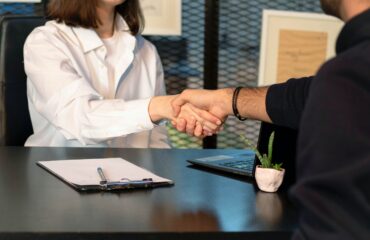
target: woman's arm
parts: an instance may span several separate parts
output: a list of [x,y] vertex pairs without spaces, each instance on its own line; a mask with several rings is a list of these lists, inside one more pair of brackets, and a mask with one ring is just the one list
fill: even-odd
[[[149,98],[130,101],[126,101],[122,99],[105,99],[94,89],[89,80],[76,70],[74,59],[69,50],[55,35],[35,30],[27,40],[24,49],[24,56],[25,68],[28,78],[28,96],[29,100],[34,106],[38,113],[56,127],[68,140],[77,139],[84,145],[102,142],[112,138],[118,137],[133,133],[152,129],[154,125],[149,112],[149,105],[152,99]],[[166,115],[159,113],[163,117]]]

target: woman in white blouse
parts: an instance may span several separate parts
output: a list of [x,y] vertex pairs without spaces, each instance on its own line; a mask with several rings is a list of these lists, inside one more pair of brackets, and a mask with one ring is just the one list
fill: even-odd
[[[25,143],[26,146],[56,146],[149,147],[165,148],[170,147],[165,126],[158,124],[162,119],[169,119],[173,121],[185,121],[188,125],[188,133],[197,135],[213,133],[220,124],[219,120],[208,113],[188,105],[184,107],[178,119],[173,119],[170,103],[174,96],[165,96],[165,88],[161,63],[155,47],[139,34],[142,27],[142,19],[138,0],[51,0],[48,7],[49,15],[52,20],[32,32],[27,39],[24,48],[24,61],[27,78],[29,108],[34,132]],[[195,124],[204,121],[203,125]]]

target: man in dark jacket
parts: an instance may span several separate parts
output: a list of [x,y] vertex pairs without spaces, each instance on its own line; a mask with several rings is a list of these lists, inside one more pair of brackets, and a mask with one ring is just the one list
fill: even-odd
[[[297,181],[290,191],[293,200],[300,210],[299,228],[294,235],[293,239],[370,239],[370,0],[320,0],[325,13],[341,18],[346,23],[338,38],[336,46],[337,56],[324,64],[314,77],[290,80],[285,83],[263,88],[242,88],[213,90],[185,90],[173,103],[175,113],[183,103],[188,102],[207,110],[221,118],[231,115],[256,119],[293,128],[299,129],[297,153]],[[185,125],[177,125],[178,130],[186,131]]]

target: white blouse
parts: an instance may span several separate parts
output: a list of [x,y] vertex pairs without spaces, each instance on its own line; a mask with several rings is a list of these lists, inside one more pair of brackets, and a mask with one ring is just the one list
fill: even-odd
[[34,132],[26,141],[25,146],[63,146],[80,147],[84,146],[101,147],[119,147],[166,148],[170,147],[165,126],[156,126],[152,123],[148,111],[148,107],[151,97],[158,95],[165,95],[165,89],[162,66],[155,47],[141,36],[132,36],[124,19],[118,15],[116,19],[116,28],[115,37],[117,42],[115,52],[120,54],[114,57],[117,61],[108,75],[107,48],[94,30],[78,27],[72,27],[52,21],[47,22],[44,26],[36,28],[27,38],[24,48],[24,61],[27,78],[27,90],[30,114]]

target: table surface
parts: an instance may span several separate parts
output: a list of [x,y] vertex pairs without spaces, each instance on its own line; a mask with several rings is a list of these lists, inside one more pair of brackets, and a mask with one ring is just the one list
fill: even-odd
[[[177,239],[245,239],[250,236],[254,239],[288,239],[297,224],[297,211],[288,200],[286,190],[275,193],[266,193],[258,191],[252,178],[235,176],[192,166],[185,161],[192,158],[237,152],[243,150],[143,149],[68,148],[48,148],[0,147],[0,239]],[[100,158],[105,157],[120,157],[149,170],[160,176],[174,180],[175,186],[112,193],[108,192],[80,193],[37,165],[37,161],[50,160]]]

